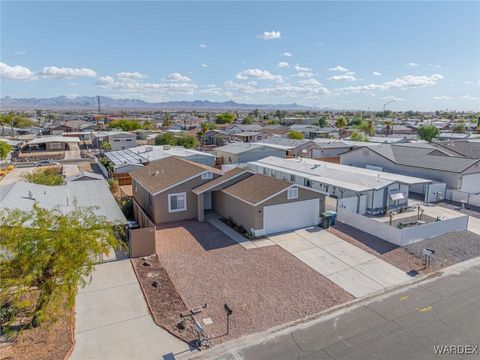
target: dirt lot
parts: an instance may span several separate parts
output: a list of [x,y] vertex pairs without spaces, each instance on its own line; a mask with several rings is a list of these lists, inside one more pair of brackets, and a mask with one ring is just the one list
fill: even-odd
[[420,258],[410,253],[406,249],[390,243],[372,235],[368,234],[346,224],[339,222],[328,230],[342,239],[372,254],[393,265],[406,272],[415,271],[422,273],[433,270],[431,269],[425,270],[423,262]]
[[74,316],[73,311],[65,311],[65,314],[61,316],[61,320],[51,326],[25,330],[19,335],[14,343],[2,343],[0,340],[0,359],[11,360],[29,360],[33,359],[40,360],[54,360],[63,359],[71,352],[73,345],[73,332]]
[[[218,343],[245,334],[257,332],[276,325],[311,315],[354,298],[349,294],[279,247],[273,246],[247,250],[238,245],[210,224],[187,221],[163,227],[158,230],[157,246],[159,259],[188,308],[207,304],[207,309],[196,318],[201,321],[209,335],[214,338],[213,343]],[[226,316],[224,308],[226,302],[233,308],[230,327],[230,333],[226,336]],[[208,317],[214,323],[207,325],[202,321]]]

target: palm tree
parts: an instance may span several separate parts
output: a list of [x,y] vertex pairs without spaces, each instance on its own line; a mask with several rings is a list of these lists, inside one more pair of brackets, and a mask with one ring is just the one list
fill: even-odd
[[386,129],[386,135],[388,136],[390,133],[390,131],[393,135],[393,126],[394,126],[392,121],[390,120],[386,120],[384,123],[384,125]]
[[344,130],[347,126],[347,122],[344,117],[340,117],[336,120],[335,125],[339,130],[339,135],[340,139],[342,138]]

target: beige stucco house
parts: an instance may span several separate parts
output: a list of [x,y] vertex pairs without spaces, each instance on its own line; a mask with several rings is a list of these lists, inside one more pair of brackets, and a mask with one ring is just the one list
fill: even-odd
[[236,168],[224,174],[218,169],[184,160],[171,157],[156,162],[132,172],[134,212],[136,219],[142,227],[153,226],[170,222],[193,219],[204,222],[206,210],[211,210],[241,226],[247,231],[259,236],[318,224],[321,212],[325,210],[325,196],[314,190],[272,177],[254,173],[244,169]]

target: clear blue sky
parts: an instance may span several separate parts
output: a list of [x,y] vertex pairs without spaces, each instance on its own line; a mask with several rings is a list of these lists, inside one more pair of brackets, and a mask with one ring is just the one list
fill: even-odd
[[218,101],[227,100],[250,103],[296,103],[347,109],[379,109],[390,99],[397,100],[388,107],[395,110],[432,110],[441,109],[480,110],[480,2],[360,2],[26,2],[1,2],[1,96],[34,97],[97,95],[142,99],[150,101],[206,99]]

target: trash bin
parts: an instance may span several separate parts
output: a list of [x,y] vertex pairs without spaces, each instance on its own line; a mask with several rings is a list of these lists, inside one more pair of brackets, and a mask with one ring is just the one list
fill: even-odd
[[320,214],[320,226],[325,229],[328,229],[330,225],[331,216],[325,212]]
[[336,223],[337,213],[334,211],[329,211],[325,212],[330,216],[330,225],[332,226],[336,225]]

